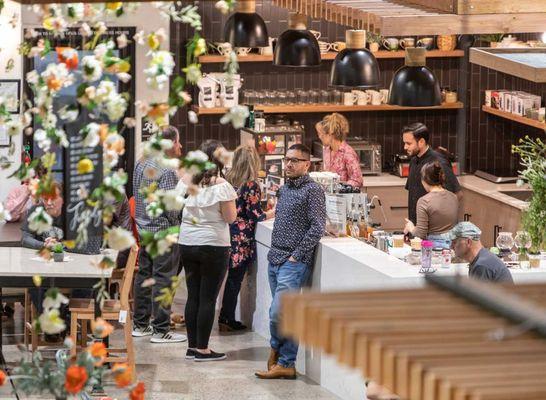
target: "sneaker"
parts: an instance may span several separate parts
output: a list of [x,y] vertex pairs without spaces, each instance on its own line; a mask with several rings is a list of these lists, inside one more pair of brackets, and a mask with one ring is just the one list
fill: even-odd
[[195,356],[197,352],[195,349],[187,349],[186,356],[185,354],[185,359],[191,360],[195,359]]
[[196,362],[217,361],[226,359],[227,357],[225,353],[217,353],[211,350],[212,351],[208,354],[203,353],[196,351],[195,352],[195,356],[194,361]]
[[169,332],[161,333],[155,333],[153,334],[151,339],[151,343],[174,343],[187,341],[187,337],[185,335],[171,332],[172,331],[167,331]]
[[227,332],[242,331],[247,329],[247,326],[240,322],[241,321],[223,319],[219,319],[218,321],[219,325],[219,331],[222,332]]
[[140,337],[149,336],[153,334],[153,328],[149,325],[143,328],[139,327],[134,327],[132,332],[132,336],[135,337]]

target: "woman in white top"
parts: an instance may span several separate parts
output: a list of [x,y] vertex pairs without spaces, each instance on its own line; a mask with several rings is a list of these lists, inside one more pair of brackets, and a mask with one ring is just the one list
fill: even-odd
[[[230,246],[230,237],[229,226],[236,218],[235,200],[238,196],[232,186],[220,176],[223,166],[214,154],[222,145],[219,141],[209,140],[201,144],[201,149],[217,167],[195,176],[192,183],[199,186],[199,192],[187,196],[183,212],[179,238],[181,261],[185,272],[188,295],[185,312],[188,341],[188,349],[185,358],[200,361],[222,360],[226,358],[225,354],[212,351],[208,346],[209,339],[214,320],[216,300],[229,264]],[[184,188],[188,188],[182,181],[178,184]]]

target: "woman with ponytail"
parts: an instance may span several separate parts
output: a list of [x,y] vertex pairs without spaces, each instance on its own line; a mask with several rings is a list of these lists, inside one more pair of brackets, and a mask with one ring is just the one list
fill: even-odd
[[359,158],[354,150],[345,140],[349,132],[349,125],[347,119],[339,113],[334,113],[324,117],[321,121],[316,124],[316,128],[319,138],[323,145],[323,170],[337,173],[340,177],[341,182],[345,183],[357,188],[362,187],[363,181]]
[[417,201],[417,222],[415,226],[410,220],[406,219],[405,234],[410,233],[417,237],[424,239],[430,240],[434,243],[434,247],[450,248],[451,242],[449,232],[457,222],[458,214],[458,200],[457,195],[445,189],[445,175],[439,161],[434,161],[424,165],[421,171],[421,181],[423,186],[428,193]]

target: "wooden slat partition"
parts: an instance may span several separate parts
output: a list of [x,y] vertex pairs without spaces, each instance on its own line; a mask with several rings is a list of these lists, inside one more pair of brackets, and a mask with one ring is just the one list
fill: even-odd
[[[365,377],[373,379],[404,399],[415,400],[461,400],[546,399],[546,339],[533,332],[513,330],[514,324],[497,314],[474,304],[457,294],[433,286],[419,290],[360,291],[356,292],[286,294],[282,300],[281,330],[285,335],[295,338],[304,344],[334,355],[340,363],[360,370]],[[522,310],[532,316],[528,306],[535,303],[537,312],[546,304],[546,285],[531,285],[486,287],[482,290],[494,299],[501,295],[513,300],[514,310]],[[495,340],[492,333],[500,329],[517,334],[508,334],[504,340]],[[508,306],[504,301],[503,310]]]

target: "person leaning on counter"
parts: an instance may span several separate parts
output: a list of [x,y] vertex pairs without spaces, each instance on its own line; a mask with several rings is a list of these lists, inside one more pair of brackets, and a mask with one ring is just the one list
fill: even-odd
[[408,192],[408,219],[415,224],[417,223],[417,201],[428,193],[421,182],[421,171],[424,165],[430,162],[439,161],[445,175],[445,188],[451,192],[456,194],[460,202],[462,195],[459,183],[448,160],[444,157],[429,147],[429,132],[427,127],[422,123],[414,123],[403,128],[402,132],[404,145],[404,149],[410,157],[412,156],[410,163],[409,175],[405,187]]
[[339,113],[334,113],[327,115],[320,121],[316,125],[317,134],[323,145],[323,170],[336,173],[340,176],[340,181],[357,188],[362,188],[363,181],[359,158],[354,150],[345,140],[349,132],[349,125],[347,119]]

